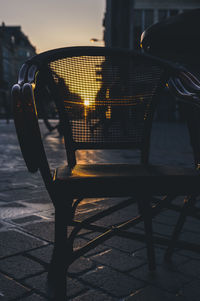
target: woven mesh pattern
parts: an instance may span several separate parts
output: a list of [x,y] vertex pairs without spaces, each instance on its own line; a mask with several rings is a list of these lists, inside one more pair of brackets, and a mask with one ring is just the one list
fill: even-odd
[[135,58],[114,56],[115,57],[103,56],[76,56],[56,60],[48,64],[50,69],[60,97],[64,105],[71,127],[74,146],[79,148],[83,145],[96,143],[100,147],[105,147],[105,145],[112,145],[114,149],[120,144],[125,143],[137,148],[141,146],[144,134],[144,124],[152,112],[152,99],[159,84],[162,73],[161,68],[140,57]]

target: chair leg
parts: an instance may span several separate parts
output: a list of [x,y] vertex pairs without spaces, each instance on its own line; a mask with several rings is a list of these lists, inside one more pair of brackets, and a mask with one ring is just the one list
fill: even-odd
[[138,205],[141,216],[142,215],[144,222],[144,227],[146,239],[147,249],[147,256],[148,260],[149,270],[152,271],[156,269],[155,257],[155,253],[153,241],[152,219],[152,209],[151,205],[149,201],[145,196],[144,198],[140,198],[138,202]]
[[180,214],[177,222],[175,226],[174,230],[172,234],[172,237],[165,254],[165,260],[168,261],[171,259],[173,252],[175,248],[176,242],[178,241],[181,231],[186,220],[186,218],[188,214],[188,210],[189,210],[195,205],[196,201],[196,197],[195,196],[191,196],[186,198],[185,198],[183,207]]
[[71,217],[69,213],[71,209],[68,205],[67,208],[68,212],[66,212],[66,208],[60,207],[62,208],[56,207],[55,210],[55,237],[54,248],[49,270],[48,275],[48,281],[49,291],[53,300],[57,300],[62,301],[67,300],[67,270],[70,264],[72,257],[72,247],[69,243],[67,233],[67,226]]

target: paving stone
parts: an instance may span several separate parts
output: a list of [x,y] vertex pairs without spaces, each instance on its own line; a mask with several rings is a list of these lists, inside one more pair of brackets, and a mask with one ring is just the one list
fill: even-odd
[[2,205],[1,207],[4,208],[8,207],[11,208],[9,207],[18,208],[23,208],[27,206],[24,205],[16,202],[12,202],[12,204],[10,201],[10,203]]
[[34,222],[32,221],[40,220],[41,218],[35,215],[31,215],[29,216],[22,217],[20,218],[12,219],[13,222],[17,224],[21,224],[29,222]]
[[184,230],[186,231],[199,233],[199,231],[200,221],[199,221],[196,219],[188,216],[184,225]]
[[120,252],[116,250],[111,250],[111,249],[104,252],[94,256],[91,259],[95,261],[96,262],[109,266],[122,272],[126,272],[131,270],[145,263],[145,261],[138,257],[134,256],[124,253]]
[[12,256],[14,257],[9,257],[0,261],[0,270],[12,277],[14,277],[14,279],[19,279],[30,276],[43,271],[44,269],[40,264],[23,256]]
[[52,202],[49,196],[45,194],[42,198],[42,196],[40,196],[40,192],[39,192],[34,196],[36,197],[32,197],[26,200],[27,203],[40,204],[52,204]]
[[[37,291],[37,292],[45,294],[47,296],[48,296],[47,287],[47,273],[43,273],[43,274],[29,278],[26,280],[25,281],[26,284]],[[68,297],[72,297],[84,292],[85,288],[78,280],[67,277],[67,291]]]
[[50,263],[50,262],[52,255],[53,249],[53,245],[48,245],[43,247],[42,247],[34,250],[30,252],[28,252],[28,254],[41,261],[45,263]]
[[88,240],[91,240],[99,236],[100,235],[102,234],[100,232],[96,232],[92,231],[92,232],[84,234],[84,236],[83,237]]
[[93,249],[92,249],[86,253],[85,254],[84,256],[86,257],[90,257],[94,255],[96,255],[109,249],[108,248],[108,247],[104,245],[100,245],[98,246]]
[[[174,267],[174,268],[188,261],[190,259],[187,257],[183,255],[185,254],[181,254],[174,252],[171,261],[166,263],[164,257],[166,249],[155,247],[155,256],[156,264],[158,265],[162,265],[162,264],[170,266],[171,268]],[[147,262],[147,251],[146,247],[135,251],[132,255],[142,259]]]
[[174,226],[177,221],[179,215],[178,213],[171,210],[166,210],[168,211],[164,211],[162,212],[164,213],[160,214],[153,219],[158,222],[172,227],[172,230]]
[[93,267],[94,269],[94,264],[90,259],[83,257],[78,258],[75,262],[71,263],[73,264],[69,267],[68,272],[71,274],[81,274],[87,272],[87,271],[92,269]]
[[185,298],[182,297],[177,295],[178,294],[171,294],[165,291],[161,290],[156,287],[151,286],[147,286],[139,290],[134,294],[124,299],[124,301],[165,301],[186,301]]
[[149,283],[154,286],[172,293],[177,293],[182,287],[182,286],[191,281],[191,278],[181,274],[175,272],[162,266],[158,266],[155,271],[151,272],[149,272],[147,264],[143,266],[138,268],[131,272],[130,274],[136,278],[144,281]]
[[9,202],[7,203],[7,201],[5,202],[8,204],[4,204],[5,205],[1,206],[0,215],[0,219],[11,219],[16,218],[23,215],[33,214],[35,212],[39,210],[36,208],[27,207],[25,203],[23,206],[23,204],[15,202]]
[[182,234],[181,232],[180,239],[181,240],[188,242],[194,243],[200,245],[200,233],[193,232],[189,231],[184,231]]
[[132,253],[136,250],[144,247],[145,245],[146,244],[135,240],[134,240],[121,237],[112,237],[111,239],[107,240],[104,244],[111,247],[116,248],[119,250],[126,251],[124,252]]
[[32,294],[29,296],[21,299],[21,301],[45,301],[49,299],[40,296],[36,294]]
[[195,280],[186,285],[180,290],[179,295],[184,297],[186,299],[184,300],[195,301],[199,301],[200,299],[200,280],[198,279],[199,280]]
[[127,221],[127,220],[132,218],[136,216],[137,216],[137,212],[134,205],[132,205],[122,210],[115,212],[112,214],[99,220],[96,222],[94,223],[100,226],[110,226],[117,223],[121,223]]
[[83,238],[77,237],[74,242],[74,246],[73,244],[75,250],[78,249],[88,243],[88,240],[87,240]]
[[170,236],[172,232],[173,228],[170,226],[169,226],[166,224],[157,223],[153,221],[153,231],[155,234],[156,235],[157,233],[162,235],[165,236]]
[[138,289],[144,286],[144,282],[140,281],[122,273],[116,271],[107,267],[100,266],[97,269],[90,272],[82,276],[81,275],[81,279],[89,285],[95,287],[104,291],[114,296],[115,297],[121,297],[126,296],[134,292]]
[[29,292],[29,289],[21,285],[15,281],[8,277],[0,273],[0,299],[1,299],[6,301],[15,299],[20,300],[20,299],[24,294]]
[[88,291],[88,292],[82,295],[78,296],[74,298],[73,297],[73,301],[115,301],[115,300],[117,301],[117,299],[109,296],[99,291]]
[[42,293],[47,295],[47,273],[42,273],[42,274],[34,276],[29,278],[24,281],[26,285],[27,285],[32,289],[36,290],[37,292]]
[[200,278],[200,261],[191,260],[187,261],[187,262],[183,264],[178,266],[177,270],[181,273],[182,273],[188,276],[192,276],[196,278]]
[[46,222],[40,222],[31,224],[24,226],[24,227],[28,232],[37,236],[48,241],[54,242],[54,222],[52,221],[44,221]]
[[9,255],[13,255],[17,253],[27,251],[45,244],[43,241],[37,239],[17,231],[13,230],[8,230],[10,231],[6,231],[0,232],[0,239],[1,243],[0,248],[0,257],[8,256]]
[[195,252],[187,250],[179,250],[178,249],[177,254],[183,255],[181,256],[186,256],[191,259],[196,260],[198,260],[199,262],[200,258],[200,253]]

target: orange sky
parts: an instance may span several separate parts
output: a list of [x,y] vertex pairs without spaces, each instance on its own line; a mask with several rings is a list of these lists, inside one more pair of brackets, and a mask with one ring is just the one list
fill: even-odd
[[[90,39],[95,38],[102,39],[103,35],[103,29],[102,24],[105,8],[105,0],[36,0],[32,1],[28,0],[0,0],[0,24],[4,21],[6,25],[21,25],[23,31],[29,38],[31,42],[36,48],[38,53],[44,51],[55,48],[62,47],[82,45],[91,45]],[[94,45],[103,45],[103,42],[98,42]]]

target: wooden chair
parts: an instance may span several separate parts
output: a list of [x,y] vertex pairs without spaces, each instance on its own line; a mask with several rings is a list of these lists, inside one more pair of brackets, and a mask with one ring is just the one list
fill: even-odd
[[[172,77],[168,82],[168,86],[171,92],[175,97],[177,102],[184,103],[185,107],[185,115],[188,128],[190,136],[190,141],[192,148],[194,157],[194,161],[195,169],[199,172],[200,164],[200,132],[199,128],[200,124],[199,120],[200,106],[200,82],[194,75],[189,72],[181,72],[178,77]],[[195,206],[199,196],[199,193],[187,195],[184,199],[183,205],[179,207],[170,203],[170,208],[180,212],[177,222],[174,227],[171,240],[169,242],[168,247],[165,254],[165,258],[167,261],[171,260],[175,247],[177,247],[177,243],[182,230],[188,216],[196,218],[200,220],[200,212],[199,208]],[[185,248],[189,250],[200,252],[200,246],[193,243],[181,242],[180,247]]]
[[[149,154],[151,128],[155,109],[159,99],[159,93],[170,77],[179,78],[181,72],[184,77],[182,68],[159,59],[129,50],[98,47],[74,47],[52,50],[35,56],[23,65],[19,74],[18,84],[14,85],[12,90],[15,125],[22,153],[28,169],[31,173],[39,170],[43,178],[45,185],[55,207],[55,241],[53,254],[48,275],[49,284],[54,288],[55,300],[66,300],[66,275],[69,265],[82,255],[114,235],[129,237],[146,241],[149,266],[150,270],[155,269],[155,261],[152,232],[152,217],[158,213],[162,207],[171,202],[178,195],[189,195],[199,193],[199,174],[197,170],[164,166],[158,166],[150,165],[148,160]],[[55,102],[58,111],[60,122],[60,130],[63,135],[66,149],[67,165],[59,166],[52,173],[47,160],[40,132],[35,104],[40,102],[38,90],[42,85],[47,88]],[[77,164],[75,151],[79,149],[136,149],[140,151],[141,157],[140,162],[135,164]],[[130,197],[115,205],[80,222],[75,219],[75,213],[78,205],[85,198],[108,197],[125,197]],[[116,224],[107,229],[93,224],[99,219],[133,204],[134,202],[138,204],[140,215],[129,220],[120,224]],[[100,232],[100,235],[78,250],[73,249],[74,238],[84,228]],[[125,230],[142,220],[144,221],[145,236]],[[152,207],[151,202],[152,198],[159,195],[164,197],[157,205]],[[74,227],[70,234],[67,232],[69,226]],[[41,83],[38,87],[38,77]]]

